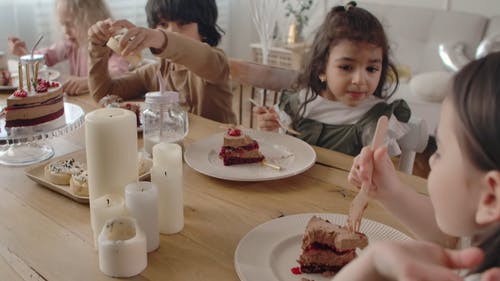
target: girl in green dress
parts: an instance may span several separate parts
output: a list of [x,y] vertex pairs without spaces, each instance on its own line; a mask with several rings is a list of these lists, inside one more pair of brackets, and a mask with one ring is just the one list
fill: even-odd
[[296,92],[286,91],[281,96],[278,108],[255,107],[254,112],[257,116],[257,125],[260,130],[277,131],[280,127],[278,119],[288,124],[301,133],[298,137],[311,144],[357,156],[363,146],[370,143],[378,118],[383,114],[390,118],[388,143],[391,155],[396,155],[400,153],[396,140],[404,135],[408,130],[406,124],[411,114],[410,109],[404,101],[398,100],[388,104],[385,100],[396,90],[399,82],[396,70],[389,58],[389,44],[383,28],[378,19],[368,11],[357,7],[355,2],[350,2],[345,6],[335,6],[328,14],[316,34],[303,70],[298,78]]

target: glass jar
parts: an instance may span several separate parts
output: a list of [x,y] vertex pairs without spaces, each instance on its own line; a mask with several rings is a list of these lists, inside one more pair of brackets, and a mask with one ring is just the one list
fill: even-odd
[[[28,88],[36,84],[36,80],[39,78],[46,80],[49,78],[47,73],[45,63],[44,54],[32,54],[34,55],[28,54],[20,57],[19,60],[21,64],[23,69],[18,71],[23,71],[23,75],[18,75],[19,78],[22,78],[27,81],[23,81]],[[40,77],[39,74],[43,74]]]
[[178,102],[179,100],[179,93],[171,91],[168,91],[163,93],[157,92],[151,92],[146,94],[145,101],[145,108],[142,113],[144,127],[143,131],[144,149],[151,157],[152,155],[152,147],[156,144],[161,142],[176,143],[183,146],[183,140],[188,132],[188,119],[187,112],[182,109]]

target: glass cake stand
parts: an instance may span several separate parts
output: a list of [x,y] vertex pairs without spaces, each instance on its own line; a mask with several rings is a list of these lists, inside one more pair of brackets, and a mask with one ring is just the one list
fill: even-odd
[[70,103],[64,103],[64,115],[55,120],[41,124],[33,126],[5,128],[5,115],[0,115],[0,164],[14,166],[28,165],[40,162],[50,158],[54,155],[54,150],[51,145],[46,142],[50,138],[63,136],[81,127],[84,122],[84,111],[80,106]]

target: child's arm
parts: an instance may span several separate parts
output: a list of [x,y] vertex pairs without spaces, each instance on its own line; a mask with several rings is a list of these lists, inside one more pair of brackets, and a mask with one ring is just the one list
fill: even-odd
[[[69,48],[73,48],[71,42],[67,41],[62,41],[54,44],[47,48],[42,48],[35,51],[35,53],[40,54],[44,54],[45,58],[45,64],[48,66],[52,66],[68,58]],[[17,56],[22,56],[28,54],[28,51],[25,42],[18,38],[14,37],[8,38],[9,52]]]
[[387,153],[387,148],[385,147],[372,151],[370,147],[365,147],[355,159],[348,177],[349,182],[357,187],[361,186],[361,179],[365,177],[366,172],[373,165],[372,184],[370,192],[370,196],[375,199],[387,210],[397,218],[411,230],[418,238],[435,242],[448,247],[455,247],[457,240],[455,237],[448,236],[441,231],[438,226],[435,219],[433,207],[428,196],[418,193],[410,187],[403,184],[397,175],[394,166]]
[[28,53],[26,45],[26,43],[20,39],[16,37],[10,37],[9,36],[8,41],[9,52],[14,55],[19,57],[24,55]]
[[69,76],[63,85],[63,91],[67,94],[71,96],[75,96],[87,94],[89,93],[88,83],[88,79],[85,77]]
[[180,34],[159,29],[153,29],[138,27],[126,20],[118,20],[112,23],[112,28],[127,28],[128,30],[120,40],[120,45],[124,56],[138,52],[145,48],[151,48],[152,53],[160,58],[167,59],[177,64],[183,65],[198,76],[213,84],[224,84],[229,82],[229,65],[226,56],[222,50]]
[[160,52],[154,54],[159,57],[170,59],[172,62],[183,65],[198,76],[208,81],[213,84],[219,84],[228,83],[229,79],[229,64],[225,53],[220,49],[212,47],[210,45],[191,39],[179,34],[162,30],[162,32],[168,42],[166,47],[162,50],[157,50]]
[[68,59],[68,54],[70,53],[70,49],[75,48],[79,48],[69,41],[65,40],[53,44],[49,47],[36,50],[36,53],[40,54],[44,54],[45,64],[50,67],[60,62]]
[[89,28],[88,32],[89,40],[89,71],[88,84],[90,93],[96,102],[106,95],[116,95],[125,99],[131,99],[139,96],[149,90],[146,86],[145,80],[149,79],[156,82],[155,74],[158,66],[154,63],[146,68],[155,68],[149,71],[142,71],[143,68],[130,73],[127,73],[119,77],[112,79],[108,70],[108,61],[110,57],[111,50],[105,45],[114,32],[113,28],[111,28],[112,20],[106,20],[98,22]]
[[457,273],[455,269],[469,269],[479,264],[483,257],[482,251],[477,248],[471,248],[460,250],[453,250],[445,249],[432,243],[421,241],[382,241],[374,244],[365,249],[361,255],[346,266],[334,277],[332,281],[383,280],[458,280],[463,280]]
[[253,110],[254,114],[256,114],[257,120],[257,127],[259,130],[268,131],[278,131],[278,130],[280,126],[277,120],[279,118],[277,113],[276,112],[273,108],[269,108],[262,106],[258,106],[260,107],[254,107]]

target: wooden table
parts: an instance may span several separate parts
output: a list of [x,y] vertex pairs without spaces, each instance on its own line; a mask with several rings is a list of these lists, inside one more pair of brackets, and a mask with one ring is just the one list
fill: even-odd
[[[262,182],[236,182],[220,180],[203,175],[184,165],[184,189],[185,227],[178,235],[161,235],[161,247],[148,255],[148,266],[142,273],[130,280],[239,280],[234,268],[234,253],[240,239],[249,231],[260,224],[278,217],[291,214],[323,212],[334,213],[347,213],[350,202],[355,193],[347,183],[346,177],[353,158],[328,150],[317,148],[319,162],[302,174],[281,180]],[[99,271],[97,253],[93,246],[92,233],[89,222],[89,206],[75,202],[35,183],[24,175],[24,168],[0,166],[0,280],[112,280]],[[218,123],[190,114],[190,130],[186,143],[203,138],[221,130]],[[408,233],[399,223],[375,203],[371,203],[365,213],[365,217],[394,227]],[[75,134],[56,140],[56,154],[83,146],[83,129]],[[67,101],[81,105],[87,112],[95,108],[96,104],[87,97],[67,97]],[[401,174],[404,181],[423,192],[426,183],[423,179]],[[6,96],[2,95],[0,99],[0,104]]]

